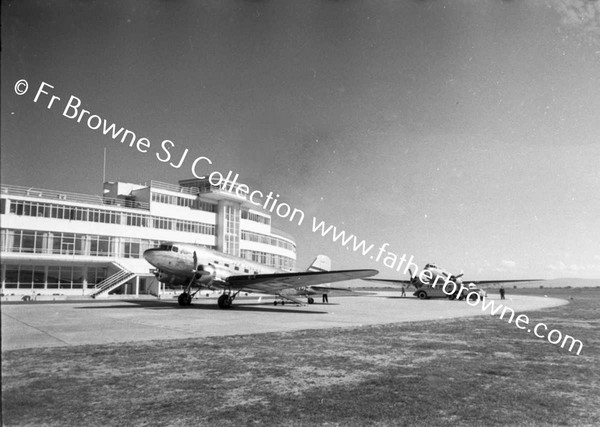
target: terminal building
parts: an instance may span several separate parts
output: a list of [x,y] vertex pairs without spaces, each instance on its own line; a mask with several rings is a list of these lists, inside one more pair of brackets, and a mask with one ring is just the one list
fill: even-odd
[[215,186],[206,179],[179,180],[179,186],[155,181],[142,185],[120,182],[105,182],[102,196],[83,195],[65,192],[1,184],[1,279],[3,300],[38,298],[63,299],[69,297],[104,297],[115,294],[132,296],[147,295],[159,296],[166,291],[153,275],[153,267],[143,259],[143,251],[166,242],[196,244],[288,271],[294,271],[296,258],[296,245],[293,237],[272,227],[270,215],[241,192],[231,191],[234,184],[224,181]]

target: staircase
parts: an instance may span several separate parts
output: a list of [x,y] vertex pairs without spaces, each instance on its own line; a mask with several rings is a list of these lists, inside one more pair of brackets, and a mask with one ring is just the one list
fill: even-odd
[[131,272],[131,271],[119,264],[115,262],[112,263],[120,270],[107,278],[103,281],[98,284],[90,296],[93,298],[95,298],[103,294],[106,295],[111,291],[122,285],[131,279],[136,277],[136,273]]

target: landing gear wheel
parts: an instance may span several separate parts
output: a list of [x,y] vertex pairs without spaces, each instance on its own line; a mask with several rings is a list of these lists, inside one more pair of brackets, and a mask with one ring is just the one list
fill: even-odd
[[183,292],[185,293],[180,294],[178,298],[178,302],[180,306],[184,306],[191,305],[192,298],[190,294]]
[[223,294],[218,299],[218,307],[222,309],[227,309],[231,307],[233,300],[229,295]]
[[273,301],[274,306],[277,306],[278,305],[278,301],[276,300]]
[[308,300],[308,304],[312,304],[314,303],[314,299],[311,297],[309,297]]
[[426,299],[427,297],[427,295],[425,291],[420,291],[417,293],[417,297],[420,299]]

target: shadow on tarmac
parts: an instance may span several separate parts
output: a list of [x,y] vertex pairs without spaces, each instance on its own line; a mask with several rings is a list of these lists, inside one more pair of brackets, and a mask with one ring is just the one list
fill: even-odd
[[[200,303],[194,302],[189,306],[182,307],[177,304],[172,302],[150,301],[126,300],[120,301],[131,305],[116,304],[108,305],[95,305],[75,307],[73,309],[80,310],[111,309],[122,309],[124,308],[158,310],[192,310],[196,309],[206,311],[222,311],[226,312],[231,310],[245,312],[257,312],[307,314],[327,314],[327,312],[310,310],[296,310],[303,307],[293,304],[288,304],[289,309],[285,306],[275,306],[271,303],[254,304],[248,303],[233,304],[231,308],[227,309],[220,309],[216,302],[206,303]],[[327,304],[331,307],[339,304]]]

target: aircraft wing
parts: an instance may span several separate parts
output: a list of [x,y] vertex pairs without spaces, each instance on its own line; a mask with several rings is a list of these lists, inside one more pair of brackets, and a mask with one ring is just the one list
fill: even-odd
[[411,285],[411,280],[388,279],[386,279],[372,278],[369,278],[365,279],[361,279],[367,281],[384,282],[396,284],[404,284]]
[[509,283],[530,282],[545,281],[545,279],[521,279],[517,280],[489,280],[471,281],[463,280],[463,284],[470,284],[472,283],[476,285],[485,284],[496,284]]
[[[545,279],[528,279],[506,280],[488,280],[470,281],[462,279],[462,284],[473,284],[477,285],[486,284],[497,284],[508,283],[531,282],[542,281]],[[396,284],[405,284],[410,285],[412,281],[408,280],[390,279],[369,278],[361,279],[367,281],[384,282]],[[438,283],[442,283],[441,279]]]
[[255,292],[259,292],[278,295],[285,289],[313,286],[319,284],[335,282],[361,278],[377,275],[379,271],[372,269],[365,270],[344,270],[321,272],[298,272],[267,274],[249,275],[241,275],[229,276],[226,280],[227,284],[233,289]]
[[347,291],[351,292],[353,291],[349,288],[339,288],[327,286],[322,286],[316,285],[311,287],[311,289],[316,291],[319,292],[338,291]]

